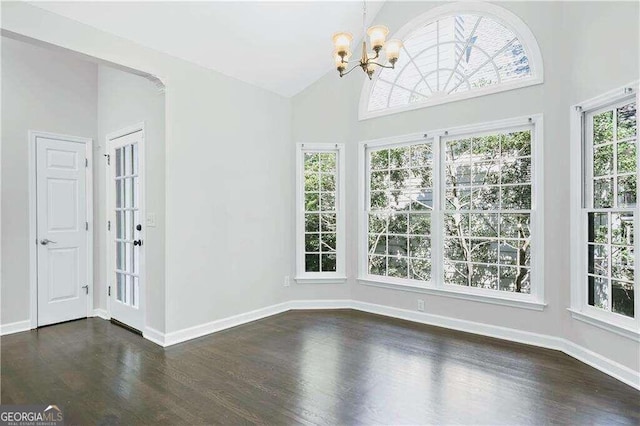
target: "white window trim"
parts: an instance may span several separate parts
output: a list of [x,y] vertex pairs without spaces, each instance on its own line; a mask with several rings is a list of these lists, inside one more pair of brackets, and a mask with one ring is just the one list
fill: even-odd
[[[543,310],[546,305],[544,301],[544,238],[542,178],[543,164],[543,118],[542,113],[528,116],[445,129],[434,130],[413,134],[360,142],[358,164],[358,281],[362,284],[431,294],[527,309]],[[532,192],[531,223],[533,240],[531,258],[531,294],[522,294],[444,284],[443,258],[442,201],[442,173],[440,149],[442,137],[461,136],[506,130],[521,127],[532,127],[531,141],[532,145]],[[434,160],[434,209],[432,213],[431,245],[432,249],[432,280],[428,282],[389,277],[381,277],[368,274],[368,228],[366,200],[367,182],[369,178],[366,158],[367,148],[393,146],[426,141],[432,141]]]
[[[635,95],[637,105],[640,107],[639,82],[636,81],[575,105],[571,106],[571,145],[570,149],[571,155],[571,223],[571,306],[569,310],[573,318],[636,341],[640,341],[640,297],[637,293],[640,288],[639,278],[640,274],[636,273],[634,284],[635,292],[634,310],[636,318],[630,318],[617,314],[601,310],[588,305],[586,286],[586,243],[587,236],[585,218],[582,205],[583,189],[583,168],[584,162],[583,149],[584,127],[583,123],[585,114],[624,100]],[[634,210],[634,228],[637,236],[634,241],[635,259],[636,268],[640,265],[640,209],[638,205]],[[640,183],[640,166],[636,176]],[[640,161],[640,149],[636,152]],[[640,123],[640,117],[637,117],[638,123]]]
[[406,24],[390,38],[402,40],[417,28],[425,24],[456,13],[474,13],[490,17],[511,30],[516,34],[526,53],[531,71],[531,76],[526,78],[470,91],[462,92],[435,99],[413,103],[399,107],[385,109],[377,111],[368,111],[370,92],[379,74],[378,72],[372,81],[364,77],[359,104],[359,121],[364,120],[461,100],[492,94],[539,84],[543,83],[544,71],[542,55],[537,40],[529,28],[517,15],[502,7],[486,2],[456,2],[433,8],[413,19]]
[[[298,284],[340,284],[346,282],[346,248],[345,215],[345,149],[344,144],[334,144],[324,143],[318,144],[298,143],[296,149],[296,274],[295,279]],[[336,245],[336,272],[305,272],[305,248],[304,171],[304,155],[306,151],[317,152],[333,152],[337,154],[336,177]]]

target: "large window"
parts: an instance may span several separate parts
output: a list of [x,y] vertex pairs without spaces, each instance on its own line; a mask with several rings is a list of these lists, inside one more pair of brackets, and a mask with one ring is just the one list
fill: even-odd
[[335,144],[298,144],[297,200],[297,268],[296,281],[301,282],[336,282],[345,280],[345,262],[344,203],[344,171],[343,146]]
[[406,286],[441,292],[462,293],[483,298],[509,299],[542,306],[542,275],[540,253],[542,241],[541,233],[536,228],[541,200],[536,197],[539,177],[535,164],[540,155],[540,131],[541,117],[537,116],[433,132],[412,136],[363,143],[362,218],[362,234],[360,279],[366,283]]
[[371,275],[375,275],[429,281],[431,277],[431,243],[430,239],[431,215],[433,208],[433,158],[431,143],[418,142],[413,144],[388,148],[372,149],[369,154],[369,165],[368,242],[368,270]]
[[542,62],[539,49],[535,39],[525,24],[517,17],[499,6],[483,3],[455,3],[436,8],[408,24],[393,37],[402,39],[404,44],[400,57],[394,69],[378,69],[374,81],[365,83],[362,95],[360,118],[366,118],[512,89],[542,82]]
[[637,271],[638,209],[637,202],[638,156],[637,143],[637,98],[630,87],[626,93],[621,90],[590,103],[578,110],[580,126],[578,138],[580,142],[574,155],[583,159],[580,169],[580,213],[578,234],[580,247],[574,254],[579,257],[575,265],[578,270],[574,284],[574,307],[578,312],[619,326],[637,329],[638,321]]
[[531,257],[531,209],[532,203],[531,180],[531,129],[493,133],[481,136],[444,138],[444,192],[445,196],[444,233],[444,263],[445,283],[520,293],[530,293]]

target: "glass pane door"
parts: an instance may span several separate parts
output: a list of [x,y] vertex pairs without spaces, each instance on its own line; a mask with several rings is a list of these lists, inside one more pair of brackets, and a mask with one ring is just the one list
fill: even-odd
[[115,282],[116,300],[131,307],[137,308],[139,304],[139,252],[141,223],[140,218],[139,205],[138,142],[126,145],[115,150],[115,232]]

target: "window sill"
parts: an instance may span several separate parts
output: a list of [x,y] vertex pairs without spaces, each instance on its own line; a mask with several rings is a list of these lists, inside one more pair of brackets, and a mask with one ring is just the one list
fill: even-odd
[[574,319],[594,326],[630,339],[640,343],[640,330],[634,329],[619,325],[613,323],[589,314],[568,307],[568,310]]
[[439,288],[395,283],[367,278],[358,278],[359,283],[366,285],[385,288],[429,294],[438,296],[455,298],[465,300],[526,309],[538,311],[543,311],[546,306],[546,303],[530,300],[526,300],[493,295],[477,294],[445,288]]
[[299,276],[295,277],[295,281],[299,284],[342,284],[346,282],[347,278],[346,276],[328,277],[309,277]]

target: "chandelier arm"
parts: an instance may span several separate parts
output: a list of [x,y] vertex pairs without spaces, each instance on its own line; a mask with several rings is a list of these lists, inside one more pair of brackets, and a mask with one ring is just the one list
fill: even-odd
[[354,70],[355,69],[359,67],[361,67],[361,65],[359,64],[355,64],[357,65],[354,65],[351,69],[346,72],[344,72],[340,75],[343,76],[344,76],[348,74]]
[[393,65],[385,65],[375,62],[370,61],[370,62],[367,63],[370,64],[376,65],[382,68],[385,68],[392,69],[396,67]]

